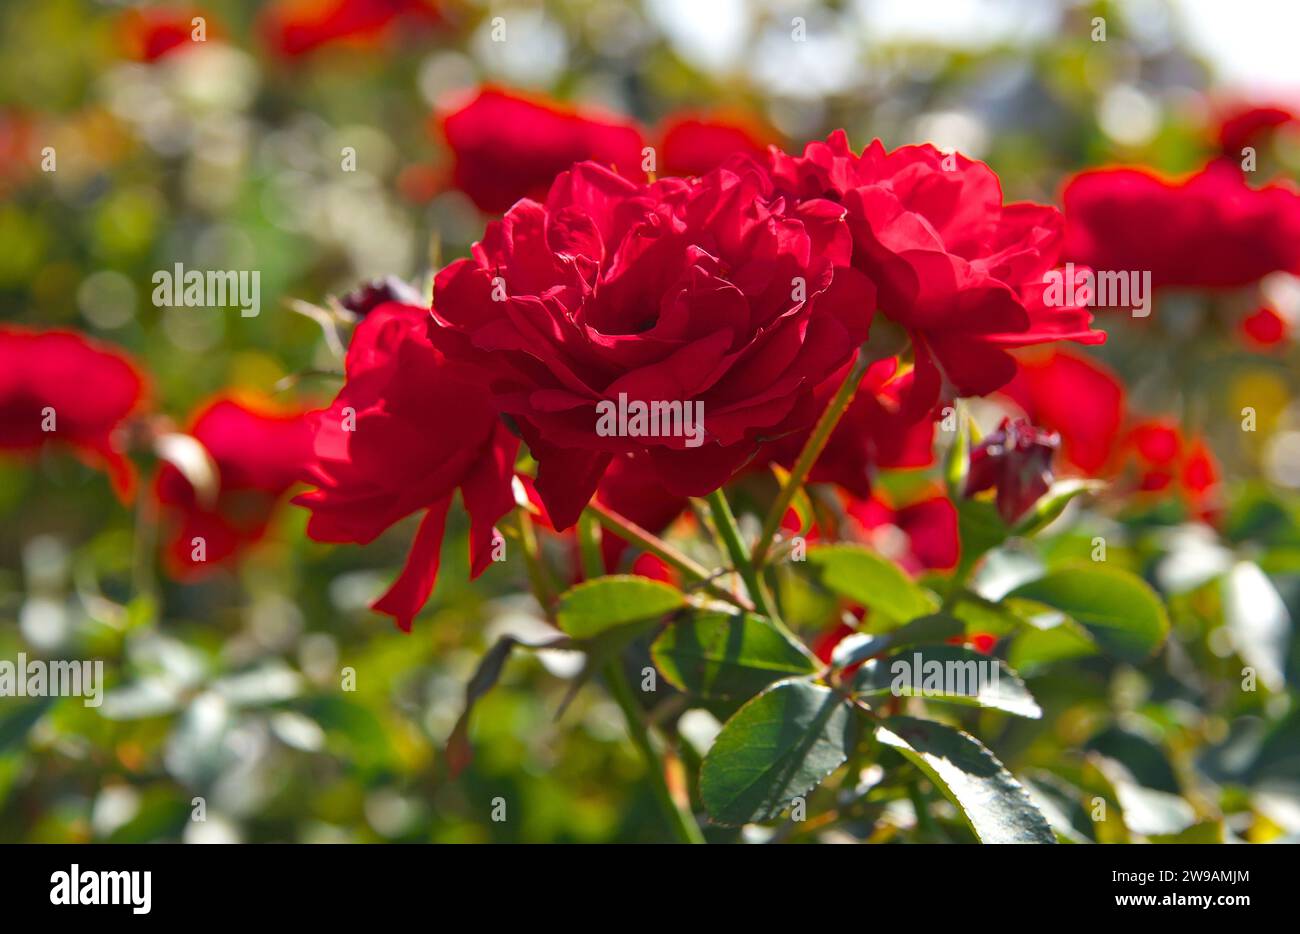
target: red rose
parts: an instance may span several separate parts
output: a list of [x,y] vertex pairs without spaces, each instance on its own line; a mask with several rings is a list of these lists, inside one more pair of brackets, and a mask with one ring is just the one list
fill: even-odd
[[758,158],[763,157],[767,140],[773,135],[750,121],[737,118],[701,118],[679,113],[665,121],[660,131],[660,174],[680,176],[704,175],[721,165],[736,154],[745,154]]
[[1017,376],[1000,391],[1016,402],[1029,420],[1060,435],[1062,459],[1085,475],[1101,476],[1115,459],[1126,410],[1125,391],[1117,376],[1099,363],[1079,353],[1061,349],[1053,349],[1046,352],[1027,354],[1020,360]]
[[1004,419],[998,429],[986,437],[971,453],[964,493],[967,498],[981,491],[995,490],[997,509],[1004,522],[1011,526],[1050,488],[1052,481],[1051,464],[1053,455],[1059,444],[1059,435],[1036,427],[1023,419]]
[[[850,245],[842,208],[816,199],[797,206],[764,198],[761,174],[720,169],[701,179],[666,179],[640,186],[587,162],[558,177],[544,205],[525,199],[489,228],[470,258],[453,263],[436,276],[432,340],[447,355],[482,367],[498,407],[516,423],[539,466],[537,487],[558,528],[573,525],[614,455],[643,454],[657,482],[676,495],[704,495],[719,487],[768,440],[808,427],[817,418],[812,389],[846,363],[866,335],[875,296],[867,279],[847,267]],[[680,413],[675,430],[653,432],[644,418],[635,426],[633,410],[645,411],[658,404],[662,429],[670,404]]]
[[1150,272],[1153,287],[1235,287],[1249,284],[1274,271],[1300,272],[1300,194],[1289,184],[1274,184],[1252,189],[1233,162],[1216,161],[1183,181],[1169,181],[1143,169],[1115,168],[1079,173],[1066,186],[1063,197],[1067,224],[1065,255],[1100,270]]
[[260,29],[268,44],[281,55],[293,57],[310,53],[320,48],[342,42],[357,45],[377,44],[392,34],[396,20],[403,19],[412,23],[434,23],[440,19],[436,5],[429,0],[276,0],[263,8],[259,18]]
[[216,471],[214,490],[198,491],[178,468],[166,462],[156,475],[155,491],[167,537],[164,562],[171,576],[184,580],[198,577],[233,557],[264,536],[277,504],[300,478],[310,455],[310,439],[303,411],[279,410],[262,403],[249,404],[239,399],[221,397],[207,404],[194,415],[187,433],[204,446]]
[[796,158],[771,149],[771,166],[777,192],[795,198],[828,198],[845,206],[853,234],[853,265],[870,277],[878,288],[880,313],[901,324],[911,335],[917,363],[917,379],[931,401],[938,399],[941,375],[961,396],[990,393],[1011,379],[1016,369],[1008,348],[1062,340],[1101,343],[1105,335],[1088,328],[1092,316],[1083,308],[1047,306],[1044,276],[1058,264],[1064,224],[1055,208],[1027,203],[1003,205],[999,180],[989,167],[956,154],[944,154],[930,145],[906,146],[888,153],[877,139],[860,156],[853,154],[844,131],[836,131],[824,142],[813,142]]
[[400,628],[406,630],[435,587],[447,511],[458,487],[471,521],[470,541],[472,574],[476,577],[491,562],[495,522],[513,508],[512,476],[518,441],[503,427],[484,390],[465,367],[448,362],[426,337],[428,311],[390,302],[373,309],[357,327],[346,357],[346,383],[329,409],[310,414],[315,460],[308,473],[317,488],[293,500],[312,511],[307,534],[318,541],[367,543],[401,519],[420,510],[425,511],[403,572],[373,608],[394,617]]
[[87,462],[105,468],[119,497],[127,499],[134,489],[136,472],[123,453],[118,429],[141,402],[145,380],[126,355],[71,331],[38,331],[12,326],[0,326],[0,450],[34,452],[48,443],[64,443]]
[[523,197],[542,197],[560,172],[567,170],[573,163],[588,160],[607,166],[630,179],[644,180],[646,174],[641,170],[643,141],[641,131],[626,121],[588,111],[578,111],[544,99],[535,99],[489,87],[478,92],[473,98],[437,118],[440,131],[453,154],[452,184],[469,196],[482,211],[501,214]]

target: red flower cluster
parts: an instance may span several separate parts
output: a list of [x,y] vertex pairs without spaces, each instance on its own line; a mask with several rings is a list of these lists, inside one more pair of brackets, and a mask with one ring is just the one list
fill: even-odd
[[1138,489],[1147,493],[1172,494],[1182,501],[1192,515],[1204,521],[1213,521],[1218,511],[1217,493],[1220,471],[1216,460],[1204,440],[1198,437],[1188,439],[1176,422],[1166,419],[1154,419],[1137,423],[1128,434],[1126,447],[1128,459],[1136,468]]
[[[686,497],[711,493],[744,469],[792,462],[852,364],[877,308],[911,336],[914,363],[889,356],[874,363],[812,472],[812,480],[836,483],[861,502],[860,531],[915,528],[908,567],[947,567],[957,560],[952,505],[943,500],[892,507],[870,497],[872,469],[931,464],[934,410],[941,398],[994,391],[1017,374],[1010,348],[1068,339],[1099,342],[1086,309],[1048,307],[1043,278],[1058,262],[1064,227],[1059,212],[1033,204],[1003,205],[997,178],[986,166],[924,146],[887,152],[877,143],[855,156],[841,132],[792,158],[774,149],[759,159],[738,135],[714,148],[715,129],[685,121],[664,136],[678,161],[710,169],[698,177],[641,179],[639,131],[488,90],[443,122],[458,157],[457,182],[486,208],[510,207],[471,252],[437,274],[432,313],[393,302],[368,311],[348,352],[347,383],[332,408],[315,416],[317,489],[297,499],[314,511],[308,532],[318,540],[366,542],[410,512],[427,510],[406,569],[379,605],[406,627],[433,587],[443,523],[452,493],[459,487],[471,517],[473,568],[483,569],[495,521],[513,506],[512,470],[517,439],[525,441],[538,469],[525,484],[545,528],[566,531],[593,497],[654,531],[681,514]],[[606,536],[606,567],[616,567],[622,542]],[[715,166],[724,148],[750,149]]]

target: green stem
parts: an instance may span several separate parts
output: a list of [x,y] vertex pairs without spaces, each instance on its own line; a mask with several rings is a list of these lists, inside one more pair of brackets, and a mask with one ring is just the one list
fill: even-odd
[[646,551],[658,557],[689,580],[700,585],[712,595],[732,603],[747,611],[752,611],[755,607],[747,601],[741,599],[717,583],[710,571],[647,530],[597,502],[593,500],[586,508],[605,528],[638,545]]
[[839,421],[853,399],[862,379],[870,365],[877,357],[869,352],[865,345],[859,351],[850,371],[816,424],[765,519],[761,533],[753,549],[751,561],[755,568],[762,568],[771,548],[777,531],[797,491],[804,483],[813,466],[824,449]]
[[744,544],[737,522],[724,493],[721,488],[706,496],[716,529],[730,557],[734,567],[743,580],[751,598],[760,612],[771,619],[774,623],[783,628],[773,601],[756,569]]
[[523,508],[518,508],[515,513],[520,542],[524,554],[525,566],[534,594],[548,619],[553,619],[557,594],[540,556],[540,550],[535,528],[529,515]]
[[583,574],[588,581],[604,575],[604,560],[602,556],[599,520],[592,513],[584,512],[579,517],[578,525],[580,556]]
[[678,843],[701,844],[706,842],[693,814],[686,808],[679,806],[668,786],[665,771],[665,761],[649,735],[631,685],[619,662],[615,660],[606,666],[603,672],[610,691],[623,713],[630,736],[644,758],[653,793],[670,826]]
[[[677,840],[683,843],[704,843],[703,837],[692,815],[675,801],[667,784],[664,760],[652,739],[642,711],[620,662],[617,657],[604,666],[603,673],[609,690],[622,712],[631,738],[642,754],[654,795]],[[594,511],[586,511],[580,516],[577,529],[584,576],[590,580],[603,574],[603,560],[601,555],[599,518]]]

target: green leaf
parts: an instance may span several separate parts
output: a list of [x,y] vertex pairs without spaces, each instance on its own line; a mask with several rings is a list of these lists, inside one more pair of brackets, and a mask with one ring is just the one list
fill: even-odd
[[1055,837],[1047,821],[1034,805],[1026,791],[987,748],[969,734],[935,722],[900,716],[888,718],[876,732],[881,742],[894,748],[920,768],[957,806],[977,837],[984,843],[1055,843]]
[[616,575],[598,578],[578,584],[560,596],[557,621],[561,629],[572,637],[580,639],[590,638],[612,628],[635,622],[661,617],[682,607],[687,602],[683,593],[668,584],[633,575]]
[[969,468],[969,459],[974,440],[972,436],[973,426],[965,407],[959,402],[954,402],[957,419],[956,436],[946,452],[943,468],[943,472],[949,498],[956,502],[960,501],[965,495],[966,478]]
[[960,621],[949,616],[938,614],[932,614],[917,619],[889,632],[878,634],[855,633],[845,637],[834,647],[831,664],[836,668],[844,668],[867,660],[889,649],[905,645],[942,642],[949,638],[963,634],[964,626]]
[[852,686],[856,694],[870,696],[922,696],[929,700],[984,707],[1034,719],[1042,718],[1041,709],[1017,674],[999,660],[963,647],[944,645],[934,645],[906,650],[884,659],[874,659],[866,663],[855,675]]
[[882,556],[859,545],[837,544],[809,549],[808,562],[819,570],[822,583],[829,589],[870,609],[878,611],[901,624],[935,611],[939,602],[895,564]]
[[[30,731],[40,719],[54,704],[54,698],[45,697],[27,702],[6,710],[5,714],[0,717],[0,753],[25,741]],[[17,677],[25,677],[20,671]]]
[[723,727],[702,764],[699,789],[705,807],[717,823],[735,825],[770,819],[792,805],[792,799],[807,794],[847,759],[857,729],[847,703],[830,689],[801,679],[778,682],[744,705]]
[[1085,479],[1068,479],[1055,482],[1048,490],[1016,524],[1012,533],[1021,536],[1030,536],[1044,528],[1060,516],[1072,500],[1085,493],[1094,492],[1105,488],[1106,484],[1101,481]]
[[763,617],[753,614],[717,612],[697,612],[675,621],[662,632],[651,648],[652,659],[666,679],[676,687],[707,698],[720,699],[752,696],[774,681],[817,671],[818,663],[804,647],[788,638]]
[[984,554],[1003,543],[1010,534],[1010,530],[999,515],[993,501],[961,498],[953,501],[958,514],[958,528],[961,547],[961,555],[956,573],[961,578]]
[[1085,631],[1071,620],[1063,619],[1060,625],[1045,629],[1027,628],[1012,638],[1008,652],[1008,662],[1014,669],[1030,674],[1046,666],[1054,663],[1092,655],[1097,652],[1097,645]]
[[528,644],[512,636],[502,636],[485,654],[466,686],[464,708],[447,741],[446,752],[450,775],[455,779],[472,760],[472,749],[469,738],[469,726],[471,714],[477,701],[495,686],[515,646],[533,649],[570,647],[570,640],[562,638],[546,644]]
[[1168,615],[1158,596],[1144,581],[1128,572],[1085,564],[1060,568],[1014,589],[1006,596],[1031,600],[1061,611],[1083,626],[1103,650],[1127,661],[1140,662],[1149,656],[1162,644],[1169,630]]

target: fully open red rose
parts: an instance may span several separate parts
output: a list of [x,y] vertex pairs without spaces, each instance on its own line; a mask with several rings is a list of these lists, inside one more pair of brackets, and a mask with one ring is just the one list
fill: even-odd
[[1105,335],[1089,328],[1091,316],[1084,308],[1048,306],[1044,276],[1057,265],[1063,238],[1063,220],[1055,208],[1029,203],[1003,204],[999,179],[987,165],[925,145],[902,147],[888,153],[878,139],[859,155],[854,154],[843,131],[836,131],[824,142],[809,143],[802,156],[789,156],[773,148],[769,154],[777,192],[797,199],[828,198],[846,207],[853,236],[853,265],[871,278],[878,288],[880,313],[904,326],[912,337],[919,379],[933,402],[940,395],[940,375],[960,396],[990,393],[1011,379],[1016,369],[1009,348],[1061,340],[1100,343]]
[[[583,163],[556,179],[545,204],[524,200],[489,228],[470,259],[457,261],[437,275],[432,341],[450,357],[481,367],[497,406],[517,425],[539,465],[538,489],[559,529],[573,525],[614,455],[642,452],[660,484],[678,495],[704,495],[718,488],[768,440],[808,427],[817,418],[812,390],[849,360],[867,333],[875,295],[866,277],[847,267],[851,244],[840,206],[814,199],[797,206],[765,198],[761,173],[720,169],[701,179],[664,179],[650,185],[637,185],[595,164]],[[632,412],[658,406],[661,429],[674,403],[681,417],[656,434],[637,429]]]
[[170,575],[183,580],[202,576],[263,537],[280,500],[299,479],[310,456],[310,439],[303,411],[277,409],[265,403],[222,396],[199,409],[186,432],[203,445],[217,471],[213,490],[198,490],[179,469],[168,462],[161,467],[154,483],[166,534],[165,563]]
[[402,518],[421,510],[425,511],[404,570],[387,593],[373,606],[407,631],[435,585],[446,518],[453,495],[458,488],[471,521],[470,543],[472,572],[476,577],[491,562],[495,523],[514,506],[511,480],[518,442],[500,422],[488,396],[466,367],[449,362],[426,339],[427,310],[390,302],[374,308],[357,327],[346,357],[346,383],[330,408],[310,415],[316,457],[309,476],[317,488],[294,499],[312,511],[307,534],[319,541],[367,543]]
[[0,451],[35,452],[47,444],[65,444],[86,461],[107,470],[114,489],[123,500],[131,495],[135,481],[135,470],[125,456],[117,428],[139,406],[144,390],[144,379],[126,355],[72,331],[38,331],[12,326],[0,326]]
[[502,213],[523,197],[542,197],[558,174],[577,162],[588,160],[600,163],[629,178],[644,180],[646,174],[641,170],[643,141],[641,131],[627,121],[590,111],[580,111],[549,101],[489,87],[440,114],[437,125],[453,154],[452,185],[466,193],[483,212]]
[[1150,272],[1153,287],[1235,287],[1249,284],[1274,271],[1300,272],[1300,194],[1291,184],[1271,184],[1258,189],[1250,186],[1234,163],[1218,160],[1184,180],[1167,180],[1145,169],[1117,168],[1078,173],[1066,186],[1063,197],[1067,221],[1066,256],[1100,270]]

